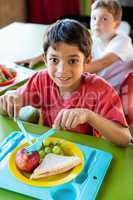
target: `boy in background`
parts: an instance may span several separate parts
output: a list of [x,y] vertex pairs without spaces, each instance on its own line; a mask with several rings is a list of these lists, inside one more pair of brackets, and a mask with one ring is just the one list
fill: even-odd
[[[88,67],[88,71],[92,73],[96,73],[105,79],[118,91],[123,107],[126,118],[129,125],[133,127],[133,106],[132,101],[133,91],[132,87],[133,81],[133,47],[132,42],[129,36],[117,32],[118,27],[121,22],[122,13],[122,9],[119,2],[116,0],[97,0],[92,4],[91,17],[91,28],[93,39],[92,55],[93,59],[91,63]],[[132,134],[133,136],[133,130],[131,130]]]
[[116,0],[97,0],[92,4],[91,11],[91,29],[93,42],[92,51],[92,59],[93,59],[91,63],[88,67],[88,71],[91,73],[96,73],[105,79],[118,90],[121,83],[125,78],[126,75],[131,71],[133,71],[133,68],[130,68],[130,66],[122,64],[126,61],[133,59],[133,46],[131,40],[131,38],[127,35],[122,34],[117,32],[117,29],[121,22],[122,13],[122,9],[119,2]]

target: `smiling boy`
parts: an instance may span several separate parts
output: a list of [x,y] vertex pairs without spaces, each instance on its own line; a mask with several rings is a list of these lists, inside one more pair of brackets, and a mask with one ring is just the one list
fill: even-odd
[[0,97],[0,107],[7,112],[10,117],[16,117],[21,107],[25,105],[30,105],[41,109],[43,117],[43,124],[50,127],[54,127],[56,129],[65,129],[91,135],[98,137],[102,137],[107,139],[115,144],[122,146],[127,146],[131,140],[131,136],[125,119],[120,100],[114,89],[101,78],[89,73],[84,73],[90,62],[91,56],[91,39],[90,34],[86,28],[81,24],[74,20],[65,19],[57,21],[55,24],[51,25],[45,34],[43,47],[44,51],[44,61],[48,70],[44,70],[33,75],[27,83],[19,89],[17,90],[15,95],[10,94],[6,94]]

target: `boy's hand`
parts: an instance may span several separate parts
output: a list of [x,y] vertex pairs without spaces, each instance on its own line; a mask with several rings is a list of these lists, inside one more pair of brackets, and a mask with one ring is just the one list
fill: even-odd
[[42,53],[41,55],[40,55],[36,57],[31,58],[23,60],[18,61],[14,62],[19,65],[23,65],[29,67],[30,68],[34,68],[36,64],[38,64],[40,62],[44,62]]
[[18,118],[20,107],[21,109],[22,105],[20,97],[15,93],[10,91],[10,92],[5,93],[4,95],[0,96],[0,110],[5,112],[5,114],[6,112],[8,116],[14,118],[14,119]]
[[64,129],[68,129],[75,128],[77,125],[87,123],[88,121],[89,115],[89,111],[88,109],[76,108],[74,109],[64,109],[59,112],[54,122],[53,127],[53,128],[57,130],[61,128]]

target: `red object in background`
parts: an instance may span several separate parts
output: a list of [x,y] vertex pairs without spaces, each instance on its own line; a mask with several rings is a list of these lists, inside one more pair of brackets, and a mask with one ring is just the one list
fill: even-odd
[[132,72],[128,74],[127,78],[126,78],[121,86],[120,92],[120,96],[122,103],[124,111],[127,121],[128,125],[131,125],[133,122],[133,72]]
[[55,22],[58,19],[65,16],[73,16],[80,15],[80,0],[43,0],[30,0],[26,3],[28,3],[28,21],[33,23],[48,24]]
[[13,76],[6,68],[5,66],[4,68],[4,66],[0,64],[0,70],[2,70],[2,71],[7,77],[12,78],[13,78]]
[[8,70],[9,69],[4,66],[0,64],[0,70],[2,70],[2,72],[7,78],[8,76],[8,80],[1,82],[0,83],[0,87],[3,86],[9,85],[13,83],[14,82],[17,75],[17,72],[15,71],[12,73]]
[[0,82],[0,86],[6,86],[12,84],[15,80],[17,74],[15,73],[14,72],[14,77],[6,81],[2,82]]

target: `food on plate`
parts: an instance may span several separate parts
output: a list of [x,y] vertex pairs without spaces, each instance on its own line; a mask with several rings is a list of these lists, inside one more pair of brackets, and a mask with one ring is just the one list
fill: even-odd
[[[8,162],[9,169],[13,176],[14,176],[20,181],[26,184],[39,187],[50,187],[55,186],[66,183],[70,181],[76,177],[80,173],[84,166],[84,156],[82,152],[79,147],[75,144],[71,142],[64,139],[54,137],[50,137],[43,141],[42,147],[38,150],[38,151],[40,158],[39,164],[30,172],[26,172],[18,168],[15,161],[16,159],[16,155],[19,150],[28,146],[28,142],[24,142],[14,150],[11,154],[9,158],[9,164]],[[45,145],[49,145],[46,147],[59,146],[63,152],[63,156],[62,154],[56,154],[50,153],[46,154],[44,151],[45,147]],[[43,174],[41,174],[39,169],[39,176],[37,172],[36,174],[38,167],[42,165],[42,169],[46,169],[48,166],[48,173],[43,172]],[[45,159],[48,160],[46,165],[43,168],[42,164],[43,165]],[[66,163],[63,163],[65,159]],[[51,154],[53,155],[51,159]],[[42,152],[42,156],[40,155]],[[58,159],[54,159],[58,157]],[[59,157],[61,158],[63,159],[59,159]],[[74,157],[74,159],[71,158]]]
[[4,86],[12,83],[15,79],[16,75],[16,71],[15,70],[11,68],[7,68],[4,66],[0,64],[0,86]]
[[4,67],[6,66],[0,65],[0,82],[2,82],[12,79],[16,73],[13,69],[9,68]]
[[39,110],[38,109],[33,107],[29,105],[27,106],[25,106],[20,109],[19,114],[19,118],[20,120],[29,122],[34,123],[38,123],[40,115]]
[[38,152],[37,151],[29,153],[27,153],[25,148],[22,148],[18,150],[16,154],[15,160],[17,168],[21,170],[21,171],[28,172],[32,172],[33,170],[34,169],[39,165],[40,161],[40,156]]
[[52,152],[56,154],[61,154],[61,148],[57,145],[56,145],[52,148]]
[[65,140],[60,140],[53,138],[49,138],[45,140],[44,140],[41,147],[39,151],[35,151],[30,153],[27,153],[25,148],[22,148],[17,151],[15,157],[16,165],[18,169],[22,172],[28,172],[31,179],[37,179],[63,173],[70,170],[71,169],[82,163],[82,159],[78,156],[73,154],[70,154],[70,150],[67,146],[67,142],[65,146],[64,141]]
[[32,173],[33,171],[39,164],[44,158],[46,155],[53,152],[53,153],[63,155],[63,150],[62,150],[59,142],[57,142],[53,141],[53,142],[48,139],[46,140],[44,140],[41,149],[39,151],[35,151],[30,153],[26,152],[26,150],[25,148],[21,148],[21,149],[17,151],[15,159],[16,160],[16,164],[17,168],[23,172],[27,172]]
[[[61,155],[65,155],[64,154],[62,147],[62,143],[60,140],[60,142],[56,140],[52,141],[49,139],[46,140],[45,141],[44,139],[43,144],[40,151],[39,152],[41,155],[42,153],[41,152],[43,151],[45,156],[46,155],[49,153],[52,153]],[[41,157],[42,159],[42,156]]]
[[37,179],[50,176],[53,175],[60,174],[69,170],[82,163],[82,160],[77,156],[68,156],[58,155],[51,153],[50,153],[46,155],[39,166],[34,170],[30,177],[32,179]]

